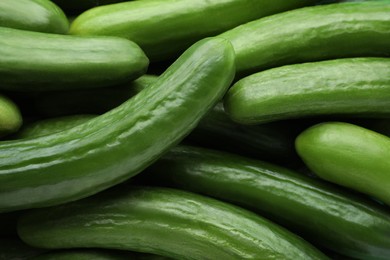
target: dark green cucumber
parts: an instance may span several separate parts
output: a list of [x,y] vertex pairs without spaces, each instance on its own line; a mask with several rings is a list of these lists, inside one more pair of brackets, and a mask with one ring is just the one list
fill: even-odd
[[71,89],[86,88],[109,86],[130,81],[144,74],[148,66],[148,59],[138,45],[128,40],[115,37],[90,36],[79,37],[81,36],[58,35],[0,27],[0,89],[23,91]]
[[49,0],[0,0],[0,26],[31,31],[43,32],[47,33],[66,34],[69,28],[69,23],[67,18],[63,11],[55,4]]
[[23,120],[22,116],[18,107],[12,100],[7,97],[0,95],[0,137],[16,132],[21,127]]
[[390,205],[390,138],[375,132],[359,126],[347,123],[339,122],[328,122],[326,123],[318,124],[306,130],[297,137],[296,142],[296,148],[298,153],[309,168],[320,177],[324,179],[372,196]]
[[28,260],[43,253],[47,251],[48,250],[36,248],[29,246],[23,242],[18,238],[0,238],[0,260]]
[[196,126],[199,121],[222,97],[231,83],[235,73],[233,48],[228,41],[216,38],[202,40],[191,47],[153,84],[120,106],[88,122],[61,132],[33,139],[7,141],[0,143],[0,212],[27,208],[42,207],[59,204],[89,196],[125,180],[137,174],[158,158],[169,148],[179,142]]
[[371,116],[376,117],[390,116],[390,58],[347,58],[334,60],[290,65],[272,69],[254,74],[239,81],[231,88],[224,99],[225,109],[233,120],[245,124],[255,124],[285,119],[324,115],[339,115],[359,117]]
[[55,207],[31,211],[20,217],[18,224],[18,232],[22,240],[31,245],[44,248],[75,248],[90,247],[120,249],[155,254],[180,259],[326,259],[325,256],[301,238],[251,212],[217,200],[192,193],[168,188],[137,187],[128,185],[123,185],[89,198],[68,204]]
[[302,8],[267,17],[239,26],[220,35],[231,41],[234,47],[237,58],[237,73],[241,76],[246,75],[269,68],[290,64],[339,58],[377,56],[390,56],[390,1],[373,1],[357,3],[341,3]]
[[150,184],[165,185],[211,196],[245,207],[257,212],[275,222],[284,225],[305,238],[321,246],[351,257],[355,257],[359,259],[390,259],[390,211],[373,202],[343,190],[337,187],[272,164],[235,155],[192,146],[176,146],[143,173],[135,177],[140,181]]
[[85,12],[73,21],[70,30],[70,34],[85,35],[106,35],[123,37],[136,42],[153,62],[168,59],[178,55],[194,42],[205,37],[216,35],[241,24],[272,14],[315,3],[315,0],[267,0],[263,1],[255,0],[223,0],[215,1],[193,0],[149,0],[147,1],[133,1],[97,7]]

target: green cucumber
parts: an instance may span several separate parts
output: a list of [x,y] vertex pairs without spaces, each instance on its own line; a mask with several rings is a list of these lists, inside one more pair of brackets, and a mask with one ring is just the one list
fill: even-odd
[[299,237],[263,218],[251,212],[217,200],[199,195],[179,190],[165,188],[139,187],[123,185],[89,198],[68,204],[55,207],[30,211],[19,218],[18,227],[18,232],[23,241],[33,246],[52,249],[92,247],[118,249],[149,253],[180,259],[327,259],[323,254]]
[[347,58],[344,59],[289,65],[260,72],[242,79],[232,86],[224,99],[225,109],[233,120],[245,124],[255,124],[293,118],[324,115],[338,115],[360,117],[372,116],[377,117],[386,117],[390,115],[390,58]]
[[0,137],[16,132],[21,126],[23,122],[23,119],[20,111],[18,107],[12,100],[7,97],[3,96],[5,95],[0,95]]
[[145,52],[149,59],[153,62],[168,59],[177,56],[194,42],[208,36],[213,36],[239,25],[261,17],[315,3],[315,0],[275,0],[271,1],[247,0],[223,0],[215,1],[193,0],[150,0],[146,1],[133,1],[97,7],[83,13],[72,22],[69,34],[86,35],[107,35],[124,37],[137,43]]
[[362,127],[352,124],[340,122],[326,122],[311,127],[300,134],[296,140],[296,148],[298,153],[309,168],[321,178],[372,196],[390,205],[390,138]]
[[263,70],[284,65],[306,62],[340,58],[376,56],[390,56],[390,1],[373,1],[357,3],[340,3],[302,8],[278,14],[260,19],[237,27],[220,35],[232,42],[237,56],[237,75],[242,76]]
[[31,31],[43,32],[47,33],[66,34],[69,28],[69,23],[67,18],[63,11],[55,4],[49,0],[0,0],[0,26]]
[[136,177],[137,183],[163,185],[199,193],[230,202],[250,209],[288,228],[301,235],[309,241],[344,255],[364,259],[390,259],[390,212],[387,208],[383,208],[373,202],[339,188],[282,167],[232,154],[197,147],[185,146],[176,146],[144,172]]
[[222,97],[231,83],[235,73],[233,48],[227,40],[216,38],[209,38],[196,43],[190,48],[160,76],[156,82],[120,106],[100,116],[85,123],[64,131],[33,139],[16,140],[0,142],[0,212],[55,205],[86,197],[119,183],[137,174],[158,158],[168,149],[179,142],[196,126],[199,121]]
[[130,81],[145,73],[149,62],[142,50],[134,43],[128,40],[115,37],[58,35],[0,27],[0,89],[23,91],[70,89],[87,88],[109,86]]

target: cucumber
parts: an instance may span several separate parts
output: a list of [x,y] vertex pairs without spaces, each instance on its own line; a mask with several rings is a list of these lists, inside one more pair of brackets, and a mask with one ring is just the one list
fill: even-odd
[[73,89],[109,86],[130,81],[137,78],[145,73],[148,66],[148,59],[138,45],[128,40],[112,37],[58,35],[0,27],[0,89],[23,91]]
[[61,206],[31,211],[21,216],[18,223],[18,232],[23,241],[31,245],[44,248],[72,248],[93,247],[118,249],[149,253],[180,259],[327,259],[323,254],[299,237],[263,218],[251,212],[214,199],[183,191],[165,188],[138,187],[127,185],[110,190],[89,198]]
[[20,111],[18,107],[12,100],[5,96],[0,94],[0,137],[16,132],[21,126],[23,122],[23,119]]
[[362,127],[352,124],[340,122],[326,122],[311,127],[300,134],[296,140],[296,148],[298,153],[309,168],[321,178],[372,196],[390,205],[390,159],[390,138]]
[[215,1],[193,0],[149,0],[147,1],[133,1],[97,7],[83,13],[73,21],[69,30],[70,34],[85,35],[107,35],[124,37],[137,43],[145,52],[149,59],[153,62],[169,59],[177,56],[194,42],[208,36],[213,36],[239,25],[261,17],[315,3],[315,0],[267,0],[263,1],[253,0],[223,0]]
[[118,107],[88,122],[64,131],[37,138],[0,142],[0,212],[55,205],[89,196],[132,177],[137,174],[154,161],[165,151],[180,141],[196,126],[199,121],[222,97],[231,83],[235,73],[233,48],[228,41],[217,38],[203,39],[191,47],[152,85]]
[[338,115],[360,117],[388,117],[390,113],[390,58],[347,58],[334,60],[290,65],[272,69],[254,74],[242,79],[232,86],[224,99],[225,108],[230,117],[235,121],[245,124],[255,124],[293,118],[326,115]]
[[238,78],[263,70],[290,64],[340,58],[357,57],[390,56],[390,1],[350,3],[340,3],[302,8],[267,17],[239,26],[220,35],[232,42],[237,56],[237,70]]
[[[63,11],[55,4],[48,0],[0,0],[0,27],[7,27],[24,30],[60,34],[67,34],[69,27],[69,23],[67,18]],[[0,36],[1,38],[5,36]]]
[[390,212],[388,208],[383,208],[373,202],[320,180],[314,179],[282,167],[236,155],[208,149],[181,145],[172,149],[143,173],[136,177],[138,183],[163,185],[199,193],[245,207],[262,215],[273,221],[286,227],[315,244],[347,256],[359,259],[390,259]]

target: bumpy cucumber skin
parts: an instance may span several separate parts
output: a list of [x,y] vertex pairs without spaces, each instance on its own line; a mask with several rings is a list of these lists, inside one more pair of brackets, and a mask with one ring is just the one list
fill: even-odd
[[67,34],[69,27],[69,23],[67,18],[63,11],[59,7],[49,0],[0,0],[0,26],[24,30],[60,34]]
[[143,173],[135,178],[140,182],[164,185],[207,195],[249,208],[265,216],[269,219],[285,226],[321,246],[342,254],[360,259],[388,259],[390,255],[390,212],[374,203],[331,185],[278,166],[232,154],[225,153],[197,147],[185,146],[176,146]]
[[390,56],[390,1],[372,1],[357,3],[342,3],[308,7],[290,11],[263,18],[237,27],[220,35],[233,43],[237,57],[237,74],[241,77],[259,71],[283,65],[322,60],[353,57]]
[[338,122],[326,122],[314,126],[306,130],[297,137],[296,142],[296,148],[298,153],[309,168],[320,177],[331,182],[365,193],[381,200],[388,205],[390,205],[390,191],[389,187],[390,183],[390,138],[362,127],[348,123]]
[[231,83],[235,72],[234,52],[230,43],[224,39],[213,38],[202,40],[191,47],[152,85],[120,106],[86,123],[62,132],[33,139],[7,141],[0,144],[0,212],[12,210],[55,205],[89,196],[134,176],[159,157],[165,151],[180,141],[196,126],[199,121],[222,97]]
[[0,137],[4,136],[17,131],[21,126],[23,122],[23,120],[22,116],[18,107],[12,100],[7,97],[0,95]]
[[33,32],[0,27],[0,89],[23,91],[74,89],[109,86],[134,80],[145,73],[149,63],[148,59],[138,45],[128,40],[115,37],[90,36],[84,37]]
[[225,108],[230,117],[235,121],[245,124],[256,124],[286,119],[313,116],[328,115],[359,116],[388,116],[390,112],[390,58],[347,58],[341,59],[290,65],[268,70],[254,74],[240,80],[231,87],[224,99]]
[[99,7],[86,11],[74,20],[69,31],[71,34],[88,35],[107,35],[124,37],[138,43],[152,62],[168,59],[178,55],[194,42],[205,37],[216,35],[239,25],[261,17],[315,3],[313,0],[292,0],[288,1],[280,0],[267,1],[249,0],[223,0],[215,1],[193,0],[150,0],[146,1],[134,1]]
[[32,211],[24,215],[19,219],[18,232],[25,243],[39,247],[52,248],[95,247],[128,250],[155,254],[180,259],[327,259],[321,253],[305,241],[292,233],[253,213],[237,207],[214,199],[183,191],[165,188],[151,188],[125,185],[83,200],[60,206]]

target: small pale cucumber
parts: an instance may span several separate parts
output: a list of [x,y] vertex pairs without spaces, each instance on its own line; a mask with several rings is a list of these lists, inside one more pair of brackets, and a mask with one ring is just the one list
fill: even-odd
[[0,142],[0,212],[54,205],[76,200],[96,193],[124,181],[137,174],[158,158],[168,149],[182,140],[194,128],[201,119],[224,95],[233,80],[235,71],[234,52],[230,43],[224,39],[213,38],[202,40],[191,47],[159,77],[156,82],[118,107],[85,123],[64,131],[36,138]]
[[21,127],[23,120],[22,116],[18,107],[14,102],[7,97],[0,95],[0,137],[3,136],[16,132]]
[[232,86],[224,99],[225,109],[233,120],[245,124],[256,124],[286,119],[314,116],[333,115],[360,117],[386,117],[390,115],[390,58],[348,58],[334,60],[290,65],[268,70],[254,74],[242,79]]
[[241,24],[272,14],[315,3],[315,0],[266,0],[262,1],[256,0],[214,0],[210,1],[200,0],[150,0],[146,1],[133,1],[97,7],[83,13],[71,23],[70,34],[85,35],[107,35],[124,37],[137,43],[145,52],[152,62],[173,58],[177,56],[194,42],[205,37],[216,35]]
[[168,188],[136,187],[128,185],[123,185],[86,199],[55,207],[31,211],[21,216],[18,223],[18,232],[23,241],[37,247],[56,249],[61,248],[77,248],[90,247],[126,250],[149,253],[180,259],[227,259],[327,259],[323,254],[301,238],[269,221],[251,212],[217,200],[192,193]]
[[[296,140],[296,148],[298,153],[309,168],[321,178],[372,196],[390,205],[390,138],[375,132],[359,126],[347,123],[339,122],[326,122],[314,126],[301,133]],[[388,235],[390,239],[390,231]]]
[[115,37],[89,36],[79,37],[81,36],[58,35],[0,27],[0,89],[23,91],[74,89],[109,86],[134,80],[146,72],[149,61],[139,46],[128,40]]
[[331,59],[353,57],[390,56],[390,1],[372,1],[356,3],[341,3],[308,7],[298,9],[274,15],[244,24],[220,35],[231,41],[234,47],[237,58],[237,74],[242,76],[263,70],[284,65]]
[[[69,28],[69,23],[67,18],[63,11],[55,4],[49,0],[0,0],[0,26],[31,31],[43,32],[47,33],[66,34]],[[0,36],[1,39],[5,36]]]

